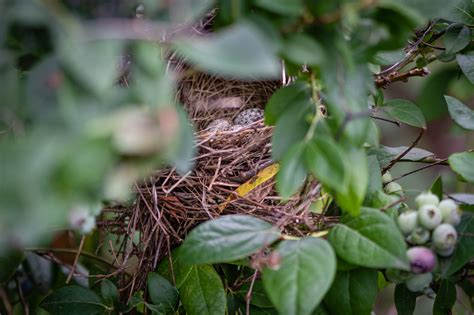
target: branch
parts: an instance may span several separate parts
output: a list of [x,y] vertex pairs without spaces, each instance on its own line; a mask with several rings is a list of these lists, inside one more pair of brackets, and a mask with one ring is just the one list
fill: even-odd
[[405,151],[398,155],[395,159],[390,162],[391,163],[384,168],[383,167],[382,174],[383,174],[387,172],[389,170],[399,161],[414,148],[421,138],[425,130],[426,129],[421,129],[421,131],[417,138],[415,140]]
[[380,76],[380,75],[376,77],[375,82],[377,88],[384,88],[388,87],[391,83],[399,81],[407,82],[408,78],[416,76],[422,77],[426,76],[431,73],[430,72],[428,68],[424,67],[422,68],[414,68],[406,72],[400,72],[402,73],[396,72],[391,73],[387,76]]

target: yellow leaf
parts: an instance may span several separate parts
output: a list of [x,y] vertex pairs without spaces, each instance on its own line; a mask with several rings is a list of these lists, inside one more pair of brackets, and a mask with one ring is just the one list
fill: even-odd
[[220,213],[227,207],[228,203],[233,200],[237,199],[237,196],[244,196],[248,194],[255,189],[274,177],[277,173],[279,169],[279,164],[275,163],[267,167],[260,171],[253,177],[249,180],[238,187],[233,194],[229,195],[224,203],[219,206]]

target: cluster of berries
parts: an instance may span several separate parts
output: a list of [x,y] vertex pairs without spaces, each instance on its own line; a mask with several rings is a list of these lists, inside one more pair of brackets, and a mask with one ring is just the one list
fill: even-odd
[[[389,279],[396,283],[405,283],[407,287],[410,291],[417,292],[425,291],[429,286],[433,279],[432,271],[435,269],[437,262],[437,256],[446,257],[452,255],[455,249],[458,237],[455,227],[461,222],[461,213],[459,207],[453,200],[449,199],[439,200],[438,196],[430,192],[423,192],[416,197],[415,201],[417,210],[407,209],[398,215],[397,222],[399,230],[405,235],[408,245],[413,246],[408,249],[407,254],[411,267],[410,272],[404,272],[397,270],[387,270],[387,275]],[[397,183],[392,181],[390,175],[385,174],[383,179],[387,184],[384,189],[388,193],[392,193],[402,194],[402,187]]]

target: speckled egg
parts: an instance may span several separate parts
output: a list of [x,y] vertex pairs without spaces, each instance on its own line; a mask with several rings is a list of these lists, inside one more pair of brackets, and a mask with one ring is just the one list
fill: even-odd
[[209,132],[220,132],[228,130],[231,126],[231,124],[229,120],[225,119],[216,119],[209,123],[205,130]]
[[258,108],[252,108],[243,111],[236,116],[234,120],[234,124],[237,125],[243,125],[243,126],[251,124],[257,121],[262,119],[264,116],[264,112],[262,109]]

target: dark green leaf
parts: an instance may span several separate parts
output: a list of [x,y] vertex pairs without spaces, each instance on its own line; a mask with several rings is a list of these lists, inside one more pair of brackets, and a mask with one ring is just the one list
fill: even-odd
[[303,157],[304,144],[300,143],[297,143],[285,154],[280,164],[280,168],[278,173],[276,177],[276,185],[278,193],[285,199],[290,197],[297,192],[299,188],[303,185],[306,177],[306,171],[304,166]]
[[151,272],[148,274],[147,281],[148,293],[149,293],[151,302],[157,306],[161,313],[166,314],[174,314],[177,308],[179,300],[178,292],[165,278],[160,275],[156,273]]
[[456,227],[458,234],[458,242],[454,252],[452,256],[447,259],[442,265],[442,274],[444,278],[447,278],[456,272],[461,268],[469,261],[474,257],[474,213],[464,213],[462,217],[461,223]]
[[395,288],[394,296],[396,309],[397,309],[398,315],[412,315],[415,309],[416,301],[418,294],[410,291],[405,284],[398,284]]
[[450,96],[444,95],[451,118],[460,126],[465,129],[470,130],[474,130],[474,111],[455,98]]
[[430,190],[433,194],[437,195],[440,200],[444,199],[443,198],[443,184],[441,175],[437,177],[437,178],[433,183],[430,189]]
[[443,279],[440,284],[436,297],[433,308],[433,315],[441,315],[450,314],[454,305],[456,301],[456,290],[455,283],[449,280]]
[[451,155],[448,160],[450,166],[457,174],[470,183],[474,183],[474,152],[464,152],[462,153],[456,153]]
[[274,242],[279,237],[279,233],[268,223],[260,219],[254,217],[242,215],[227,215],[214,220],[203,223],[191,231],[180,248],[179,255],[182,262],[186,265],[225,262],[244,258],[258,250]]
[[107,307],[102,300],[94,291],[78,286],[67,286],[56,290],[45,298],[41,303],[40,306],[49,312],[54,315],[71,315],[96,314],[101,315],[106,313]]
[[192,38],[176,40],[174,46],[179,53],[200,68],[220,75],[237,77],[247,79],[252,79],[277,78],[280,72],[280,64],[266,40],[261,34],[259,30],[249,24],[238,24],[227,29],[223,30],[208,38]]
[[12,277],[19,266],[23,259],[23,251],[14,251],[9,253],[2,253],[0,256],[0,285],[4,284],[7,281]]
[[266,269],[263,272],[263,283],[268,294],[273,303],[281,314],[290,315],[304,315],[311,314],[320,302],[332,283],[336,269],[336,261],[334,253],[330,245],[324,240],[310,237],[296,241],[283,241],[277,247],[276,252],[281,258],[281,264],[280,268],[276,270]]
[[296,82],[288,86],[282,88],[276,91],[270,98],[265,107],[265,124],[270,125],[274,125],[282,114],[287,110],[293,108],[293,106],[298,106],[297,104],[303,103],[307,103],[311,96],[310,93],[310,86],[305,82],[300,81],[296,81]]
[[[405,151],[408,147],[404,146],[400,147],[390,147],[381,145],[375,148],[370,148],[367,153],[370,156],[374,155],[378,158],[379,163],[382,168],[386,166],[399,155]],[[401,159],[404,161],[415,161],[413,162],[419,161],[425,158],[434,156],[434,154],[426,150],[418,148],[413,148]]]
[[291,34],[285,43],[283,54],[290,60],[294,63],[300,65],[306,64],[311,65],[317,65],[322,63],[324,59],[324,52],[319,43],[314,39],[308,35],[302,34]]
[[377,270],[364,269],[360,268],[349,271],[341,271],[337,272],[336,277],[330,289],[325,297],[325,304],[332,314],[345,314],[349,315],[354,314],[370,314],[374,304],[378,289],[377,274]]
[[209,265],[191,266],[189,273],[179,289],[180,298],[187,315],[206,315],[225,314],[226,306],[226,298],[223,285],[219,276],[212,266]]
[[400,99],[394,99],[386,102],[382,108],[388,115],[397,120],[403,123],[416,127],[426,129],[426,123],[423,115],[419,108],[413,103],[409,101]]
[[287,16],[297,16],[303,13],[304,9],[304,6],[301,0],[295,0],[291,1],[283,0],[256,0],[255,5],[273,12]]
[[366,197],[367,201],[371,202],[369,201],[376,195],[378,190],[379,192],[382,188],[382,182],[381,169],[378,161],[376,157],[377,156],[371,155],[373,156],[368,156],[368,174],[369,176]]
[[405,241],[394,221],[387,215],[375,209],[366,208],[362,208],[359,216],[352,216],[348,215],[344,216],[341,222],[331,229],[328,238],[335,250],[338,256],[351,263],[361,266],[372,268],[396,268],[405,270],[409,269],[406,253],[406,246]]
[[101,295],[103,299],[108,306],[112,306],[118,302],[119,298],[119,293],[114,283],[107,279],[103,279],[101,282]]
[[462,54],[458,54],[456,55],[456,59],[462,71],[471,83],[474,84],[474,52],[468,52],[470,53]]
[[344,153],[332,139],[328,137],[319,137],[317,136],[306,146],[304,154],[305,165],[316,177],[320,182],[334,190],[345,193],[346,185],[346,165],[344,161],[346,157]]
[[444,42],[446,49],[446,54],[452,54],[458,52],[464,48],[470,43],[471,39],[471,31],[468,27],[463,24],[458,23],[456,24],[452,24],[447,28],[446,33],[444,37]]

